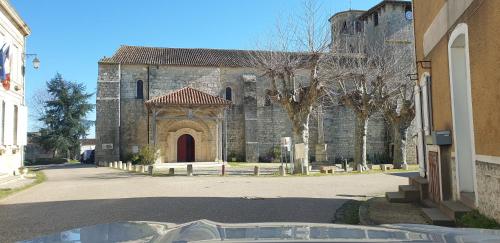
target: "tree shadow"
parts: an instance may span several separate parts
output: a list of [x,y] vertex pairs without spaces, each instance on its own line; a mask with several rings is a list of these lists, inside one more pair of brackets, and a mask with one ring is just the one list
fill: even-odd
[[202,219],[207,219],[218,222],[229,223],[268,222],[302,222],[331,223],[334,217],[335,210],[348,200],[342,199],[300,198],[260,198],[256,201],[253,197],[241,198],[201,197],[147,197],[143,198],[130,198],[64,201],[0,205],[0,242],[7,242],[30,239],[39,236],[90,225],[105,223],[129,221],[149,221],[181,223]]

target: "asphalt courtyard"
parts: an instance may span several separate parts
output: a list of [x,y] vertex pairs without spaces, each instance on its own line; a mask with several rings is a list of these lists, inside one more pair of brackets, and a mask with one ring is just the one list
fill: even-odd
[[336,210],[349,199],[370,196],[381,195],[387,191],[396,191],[398,185],[407,183],[408,173],[400,174],[369,174],[345,176],[277,177],[231,176],[196,176],[154,177],[128,173],[114,169],[77,165],[69,165],[44,169],[48,179],[43,183],[13,195],[0,201],[0,242],[7,242],[30,239],[39,236],[83,226],[105,223],[125,221],[155,221],[181,223],[202,219],[231,223],[242,222],[308,222],[331,223]]

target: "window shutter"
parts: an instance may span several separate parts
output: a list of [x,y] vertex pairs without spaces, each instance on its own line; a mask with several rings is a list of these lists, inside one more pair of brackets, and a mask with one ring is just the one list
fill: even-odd
[[5,101],[5,113],[4,140],[4,144],[7,145],[13,145],[14,141],[13,140],[14,136],[13,132],[14,128],[14,117],[13,119],[14,113],[14,106],[11,102]]
[[18,145],[22,146],[27,145],[27,131],[28,123],[27,125],[28,117],[28,110],[26,106],[18,106],[18,127],[17,132],[18,130],[17,139],[17,145]]

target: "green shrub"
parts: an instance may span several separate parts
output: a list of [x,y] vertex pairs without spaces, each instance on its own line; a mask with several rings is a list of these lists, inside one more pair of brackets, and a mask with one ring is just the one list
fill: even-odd
[[493,219],[487,217],[483,215],[478,211],[476,210],[472,210],[474,211],[469,212],[458,218],[457,223],[459,227],[474,228],[495,229],[500,229],[500,224],[498,223]]
[[140,155],[137,153],[130,153],[125,156],[125,161],[129,162],[129,161],[133,164],[135,164],[133,165],[139,164],[140,160]]
[[155,163],[158,157],[157,149],[153,146],[149,145],[150,146],[145,146],[141,148],[138,154],[139,160],[139,162],[138,163],[142,165],[151,165]]
[[38,165],[42,165],[59,164],[63,164],[68,162],[70,161],[66,158],[41,158],[34,160],[26,161],[24,162],[29,162],[24,164],[27,166]]

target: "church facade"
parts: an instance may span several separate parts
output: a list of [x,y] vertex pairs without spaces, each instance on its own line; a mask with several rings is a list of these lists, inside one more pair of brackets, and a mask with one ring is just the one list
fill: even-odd
[[[240,50],[224,50],[188,48],[165,48],[130,46],[121,46],[113,56],[104,58],[99,61],[97,98],[96,137],[96,161],[110,161],[125,160],[129,154],[137,153],[141,147],[154,144],[161,153],[157,163],[184,162],[207,162],[227,160],[254,162],[279,159],[278,151],[281,137],[292,137],[291,125],[285,111],[277,104],[273,103],[266,93],[270,83],[261,71],[249,64],[249,52]],[[312,161],[330,161],[353,157],[354,131],[355,116],[353,112],[346,107],[337,105],[323,108],[311,117],[310,128],[310,157]],[[389,153],[388,132],[385,120],[380,114],[369,119],[367,154],[373,159],[383,157]],[[302,73],[297,78],[306,78],[307,70]],[[400,14],[404,19],[404,10]]]

